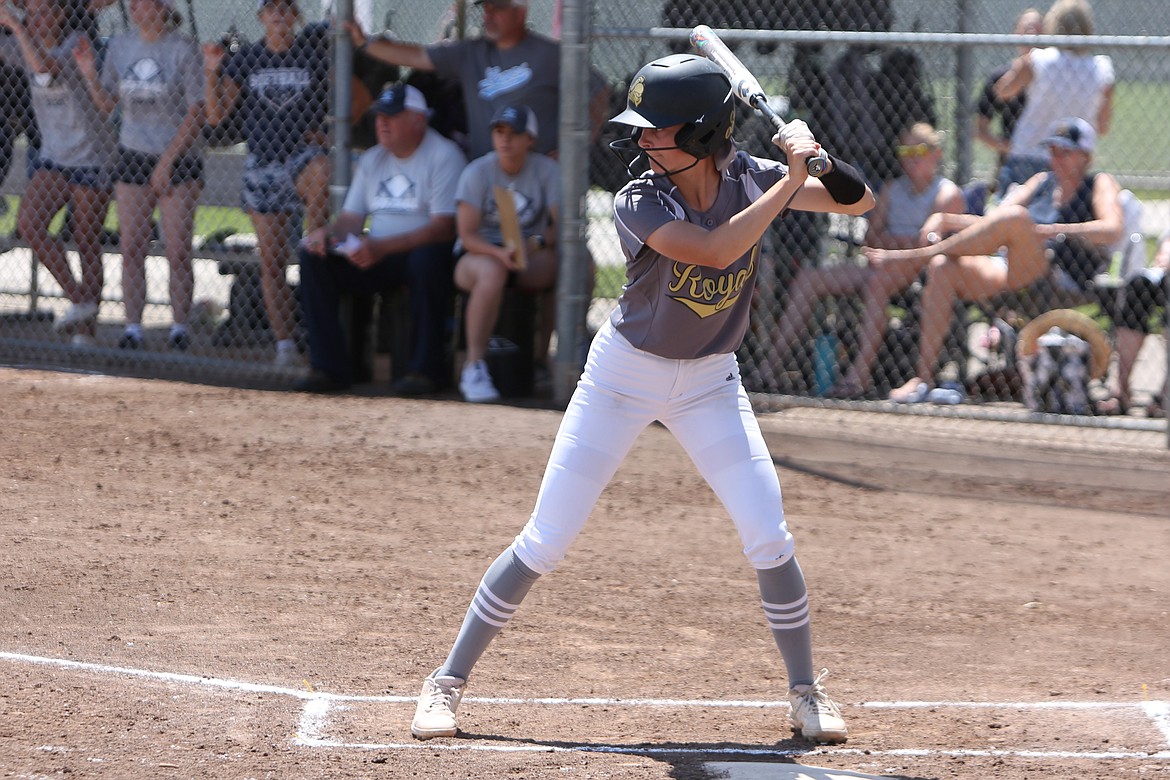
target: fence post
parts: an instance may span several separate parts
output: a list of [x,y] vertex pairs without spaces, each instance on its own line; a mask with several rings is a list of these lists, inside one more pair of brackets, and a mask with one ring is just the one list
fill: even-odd
[[561,46],[559,151],[562,197],[558,244],[559,250],[557,292],[557,351],[553,368],[554,398],[558,404],[567,404],[580,374],[579,347],[585,334],[585,320],[589,303],[587,273],[592,272],[589,267],[586,240],[587,219],[585,202],[588,185],[590,52],[588,38],[588,0],[565,0]]
[[[970,180],[973,167],[971,117],[971,88],[973,79],[972,50],[970,46],[962,45],[956,51],[956,83],[955,128],[957,156],[955,181],[962,185]],[[963,33],[971,32],[970,0],[958,0],[958,30]]]
[[330,211],[333,216],[340,213],[351,178],[351,137],[350,114],[353,95],[351,76],[353,72],[353,55],[352,42],[342,22],[353,20],[353,0],[336,0],[334,23],[330,25],[330,34],[333,39],[333,66],[334,80],[332,92],[333,96],[331,108],[331,157],[332,169],[330,189]]

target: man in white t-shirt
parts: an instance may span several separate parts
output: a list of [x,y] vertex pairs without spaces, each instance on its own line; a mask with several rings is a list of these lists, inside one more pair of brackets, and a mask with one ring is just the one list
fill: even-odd
[[410,289],[411,349],[407,371],[390,388],[398,395],[423,395],[441,388],[447,379],[443,361],[446,323],[452,297],[452,245],[455,238],[456,185],[466,161],[457,145],[427,126],[429,110],[421,91],[399,83],[385,90],[372,107],[378,144],[360,156],[342,210],[331,224],[306,236],[300,254],[300,297],[309,337],[311,372],[296,388],[307,392],[333,392],[345,390],[355,381],[339,314],[342,293],[365,293],[404,284]]

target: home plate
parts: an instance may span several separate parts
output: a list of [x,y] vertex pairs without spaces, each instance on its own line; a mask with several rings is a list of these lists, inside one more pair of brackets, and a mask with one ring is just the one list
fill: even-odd
[[821,768],[798,764],[784,763],[738,762],[707,762],[704,767],[711,772],[712,777],[724,780],[855,780],[859,779],[880,780],[890,780],[889,776],[877,776],[858,773],[846,770]]

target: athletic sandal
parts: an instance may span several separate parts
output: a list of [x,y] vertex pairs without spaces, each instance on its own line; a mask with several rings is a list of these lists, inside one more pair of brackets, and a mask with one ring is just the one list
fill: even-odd
[[893,391],[889,395],[889,400],[895,403],[904,404],[910,404],[923,403],[928,399],[931,389],[928,383],[920,381],[915,385],[903,387]]
[[794,731],[799,732],[804,738],[816,743],[839,743],[847,741],[848,731],[838,707],[820,683],[828,674],[828,669],[823,669],[811,684],[794,686],[788,693],[790,708],[789,719]]
[[1148,418],[1155,418],[1160,419],[1166,417],[1164,397],[1161,393],[1154,396],[1153,400],[1146,406],[1146,414]]

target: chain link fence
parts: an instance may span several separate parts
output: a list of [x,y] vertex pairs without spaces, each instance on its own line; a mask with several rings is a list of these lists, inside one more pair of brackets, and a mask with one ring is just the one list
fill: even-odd
[[[745,382],[764,406],[838,405],[879,410],[1160,429],[1166,377],[1165,292],[1159,241],[1170,226],[1168,155],[1159,132],[1170,106],[1159,94],[1166,89],[1166,23],[1133,4],[1097,9],[1093,28],[1075,29],[1080,9],[1059,9],[1043,28],[1047,5],[1032,17],[1036,28],[1012,35],[1024,6],[1007,3],[941,2],[720,3],[695,0],[594,5],[593,60],[614,83],[615,107],[625,98],[623,86],[644,61],[688,49],[687,33],[698,23],[717,29],[789,118],[803,118],[831,151],[861,168],[879,195],[879,207],[864,220],[788,214],[767,234],[753,326],[740,352]],[[1037,170],[1050,167],[1046,145],[1014,149],[1002,126],[1003,108],[984,94],[1031,43],[1045,46],[1032,71],[1034,91],[1049,90],[1027,113],[1015,112],[1016,127],[1042,126],[1076,111],[1100,128],[1087,173],[1106,171],[1124,193],[1073,215],[1042,214],[1041,203],[1054,204],[1042,186],[1022,201],[1036,220],[1061,223],[1105,219],[1112,227],[1108,242],[1049,241],[1043,268],[1019,286],[956,290],[953,296],[936,294],[949,277],[931,271],[929,248],[900,269],[890,258],[876,266],[865,246],[911,248],[938,241],[968,222],[924,222],[938,208],[973,215],[991,214],[1008,188],[997,182],[1005,152],[1029,151]],[[772,158],[769,124],[744,107],[735,126],[740,148]],[[591,183],[609,189],[619,185],[623,173],[597,145]],[[1020,227],[1003,234],[1008,266],[1025,262],[1013,247]],[[591,223],[591,240],[601,245],[609,228],[600,212]],[[890,403],[913,388],[914,405]],[[1059,51],[1066,56],[1054,66],[1048,54]],[[994,247],[970,252],[996,255]]]
[[[897,227],[904,245],[927,242],[925,232],[910,224],[918,186],[886,185],[925,163],[954,184],[964,212],[989,211],[1004,193],[996,188],[1002,153],[980,137],[980,116],[987,116],[987,139],[1002,133],[1000,112],[979,102],[992,74],[1034,43],[1070,45],[1070,38],[1023,38],[1010,34],[1024,7],[999,0],[796,0],[731,3],[712,0],[563,0],[591,18],[592,64],[612,88],[611,116],[624,103],[628,78],[648,60],[687,48],[689,28],[701,22],[719,30],[790,117],[804,118],[833,153],[858,164],[891,201],[884,226],[869,220],[785,215],[767,235],[753,327],[740,353],[745,381],[761,405],[842,404],[863,408],[1036,419],[1034,410],[1068,412],[1042,419],[1080,425],[1164,429],[1154,415],[1166,381],[1165,287],[1156,270],[1159,238],[1170,226],[1170,155],[1167,38],[1170,22],[1152,0],[1097,5],[1089,53],[1109,58],[1112,114],[1093,151],[1091,170],[1107,172],[1128,192],[1118,238],[1091,254],[1068,291],[1048,279],[948,304],[943,340],[928,377],[940,402],[894,406],[884,399],[917,375],[931,280],[928,264],[878,306],[865,248],[877,228]],[[258,252],[257,226],[241,205],[247,153],[231,127],[192,145],[203,167],[196,192],[168,199],[146,224],[141,269],[123,256],[125,208],[103,187],[30,190],[30,179],[48,170],[58,182],[61,173],[39,158],[35,105],[61,99],[59,84],[40,85],[14,35],[1,50],[9,102],[5,109],[0,263],[0,361],[176,377],[197,381],[285,387],[304,374],[305,338],[290,291],[297,288],[296,240],[313,215],[292,211],[275,232],[287,285],[274,282]],[[595,327],[612,308],[625,276],[612,225],[612,194],[628,176],[606,145],[621,129],[606,125],[590,148],[586,238],[597,268],[588,320]],[[418,43],[477,32],[483,17],[472,3],[353,0],[362,27]],[[243,46],[264,34],[253,1],[178,0],[187,58],[176,78],[202,79],[203,43]],[[102,68],[110,39],[134,29],[134,2],[105,3],[87,30]],[[744,108],[737,121],[736,140],[751,153],[773,157],[767,123]],[[302,0],[300,30],[329,62],[332,38],[320,28],[330,3]],[[358,102],[407,72],[359,61]],[[529,27],[555,38],[562,17],[554,0],[530,0]],[[99,118],[94,127],[119,132],[121,116],[81,90],[72,99]],[[1066,81],[1058,85],[1076,105],[1104,82]],[[1057,320],[1063,331],[1027,329],[1051,310],[1076,312]],[[1093,415],[1121,391],[1129,414]],[[138,318],[143,340],[127,347],[125,325]],[[357,148],[374,142],[360,120],[351,129]],[[281,358],[275,343],[292,339],[301,357]],[[67,19],[58,33],[61,48],[76,33],[77,21]],[[84,215],[102,211],[99,230],[89,221],[72,217],[80,200]],[[1091,350],[1101,339],[1109,346],[1105,361]],[[190,233],[190,262],[184,258],[184,225]],[[800,327],[782,334],[784,313]],[[46,0],[25,0],[29,10],[53,4]],[[65,70],[78,60],[61,50]],[[146,285],[134,288],[143,268]],[[138,203],[140,217],[153,204]]]

